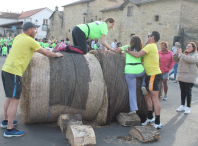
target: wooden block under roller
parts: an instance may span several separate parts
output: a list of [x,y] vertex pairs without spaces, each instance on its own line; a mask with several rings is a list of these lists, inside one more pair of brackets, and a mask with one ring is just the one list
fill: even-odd
[[116,118],[117,118],[117,122],[118,121],[120,125],[125,126],[136,126],[141,124],[141,121],[138,115],[135,113],[130,114],[126,113],[119,113]]
[[129,134],[136,138],[140,141],[145,143],[148,142],[156,141],[157,140],[161,137],[160,134],[159,130],[158,130],[152,126],[148,125],[149,126],[133,126],[130,131]]
[[82,125],[82,118],[80,114],[61,114],[58,119],[58,127],[59,125],[62,132],[63,133],[65,133],[68,125],[72,124],[73,125]]
[[88,125],[68,125],[66,133],[66,138],[68,139],[71,146],[89,146],[96,145],[96,140],[94,131],[92,127]]

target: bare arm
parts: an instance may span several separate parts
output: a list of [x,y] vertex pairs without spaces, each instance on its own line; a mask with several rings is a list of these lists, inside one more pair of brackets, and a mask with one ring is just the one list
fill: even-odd
[[38,52],[48,57],[61,57],[64,55],[58,52],[56,53],[50,52],[52,51],[45,49],[41,48],[36,52]]
[[106,37],[103,33],[101,37],[101,42],[104,47],[111,50],[112,52],[113,50],[106,42]]
[[136,58],[138,58],[145,55],[146,54],[148,54],[143,50],[142,50],[138,52],[132,52],[134,51],[127,50],[127,53]]

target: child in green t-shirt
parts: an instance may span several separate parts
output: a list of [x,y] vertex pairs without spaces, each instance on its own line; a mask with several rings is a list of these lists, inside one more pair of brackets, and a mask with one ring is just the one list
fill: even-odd
[[5,44],[4,43],[2,50],[3,57],[4,56],[8,55],[7,54],[7,48]]

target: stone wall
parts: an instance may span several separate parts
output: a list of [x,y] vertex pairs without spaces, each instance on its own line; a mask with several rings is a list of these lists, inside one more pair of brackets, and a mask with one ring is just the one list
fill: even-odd
[[99,20],[99,17],[100,19],[101,17],[104,22],[105,18],[103,18],[102,17],[102,13],[99,11],[104,9],[106,8],[113,7],[111,6],[117,5],[124,2],[124,0],[114,0],[116,1],[110,0],[95,0],[95,1],[88,3],[88,8],[87,23],[88,23]]
[[[161,41],[167,41],[169,45],[169,49],[171,49],[173,45],[173,37],[178,35],[179,31],[180,10],[181,6],[181,0],[164,0],[166,1],[161,1],[142,4],[140,6],[136,6],[136,5],[130,2],[128,4],[122,11],[120,10],[115,10],[103,12],[103,17],[118,15],[119,19],[116,16],[116,24],[115,28],[113,32],[108,34],[108,42],[113,42],[111,41],[115,38],[119,40],[124,45],[129,43],[131,36],[131,34],[135,34],[139,36],[140,36],[144,43],[144,45],[147,41],[147,38],[149,33],[154,30],[159,31],[161,35],[161,38],[158,44],[158,46]],[[133,12],[132,16],[127,16],[127,10],[128,6],[133,6]],[[155,22],[155,16],[159,14],[159,21]]]
[[72,39],[72,31],[74,27],[75,26],[79,24],[83,24],[84,22],[83,13],[87,11],[87,3],[82,3],[80,4],[72,5],[64,7],[64,28],[63,30],[64,34],[64,38],[68,37],[69,38],[71,43],[73,42]]
[[63,23],[63,18],[59,16],[58,12],[55,12],[51,18],[50,21],[50,29],[48,30],[47,37],[48,39],[52,37],[53,36],[54,36],[56,40],[61,40],[63,37],[63,32],[62,32],[64,24]]
[[181,25],[181,29],[182,27],[184,31],[184,44],[183,49],[184,51],[187,44],[187,43],[191,41],[196,43],[198,45],[198,15],[198,9],[197,11],[198,5],[198,1],[196,0],[185,0],[182,2],[181,13],[181,17],[180,21]]

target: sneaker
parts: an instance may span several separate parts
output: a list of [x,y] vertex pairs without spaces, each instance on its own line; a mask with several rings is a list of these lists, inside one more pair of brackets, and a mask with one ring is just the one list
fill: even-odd
[[136,111],[130,111],[128,114],[130,115],[131,114],[136,113]]
[[[1,124],[2,129],[3,128],[7,128],[7,123],[9,122],[2,121]],[[16,122],[18,121],[14,120],[13,125],[14,126],[18,123]]]
[[13,137],[16,136],[14,137],[22,136],[24,133],[24,131],[20,131],[16,130],[13,126],[12,131],[8,131],[7,128],[4,133],[4,137]]
[[191,113],[190,112],[190,108],[188,107],[187,106],[184,113],[187,114]]
[[177,109],[175,110],[179,112],[185,111],[185,107],[186,106],[182,105]]
[[147,125],[147,123],[154,123],[155,121],[155,119],[154,118],[150,119],[147,118],[145,122],[140,124],[143,126]]
[[163,126],[160,122],[160,124],[154,124],[153,127],[159,130],[160,128],[161,130]]
[[145,86],[141,86],[141,88],[143,95],[147,95],[148,93],[148,92]]
[[173,81],[173,83],[177,83],[177,81]]
[[167,99],[167,95],[164,95],[163,100],[166,101]]

